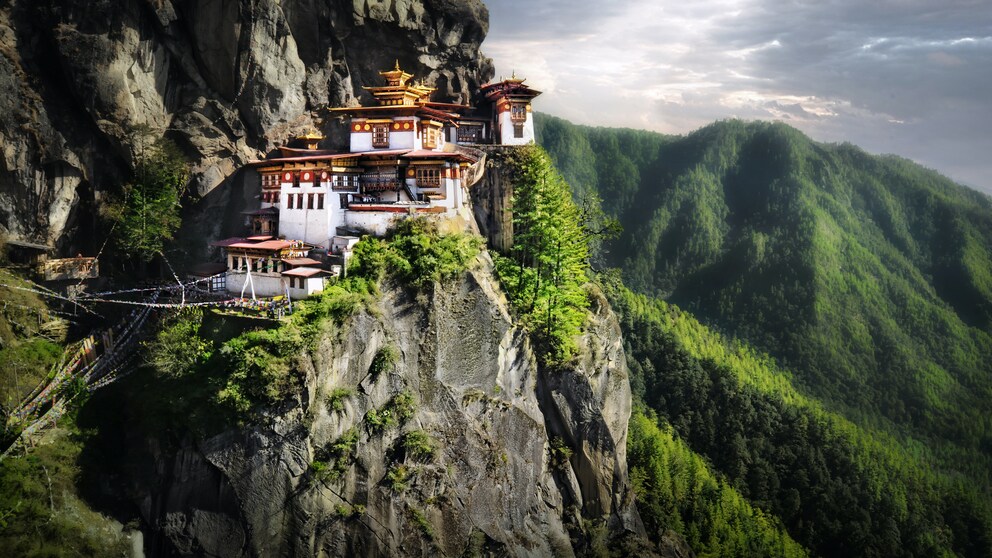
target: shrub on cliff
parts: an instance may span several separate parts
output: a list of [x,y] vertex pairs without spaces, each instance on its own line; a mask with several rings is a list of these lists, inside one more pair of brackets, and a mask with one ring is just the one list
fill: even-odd
[[390,230],[385,239],[366,237],[354,248],[354,257],[349,268],[349,275],[359,275],[375,281],[382,280],[388,273],[403,282],[420,289],[441,280],[450,279],[463,272],[480,251],[482,244],[482,238],[465,234],[441,234],[436,222],[424,218],[402,219]]
[[189,177],[189,168],[185,158],[174,143],[164,138],[158,140],[149,148],[139,155],[133,180],[124,186],[121,195],[111,203],[108,216],[113,223],[113,240],[122,254],[148,262],[163,249],[166,241],[171,240],[182,223],[180,201]]

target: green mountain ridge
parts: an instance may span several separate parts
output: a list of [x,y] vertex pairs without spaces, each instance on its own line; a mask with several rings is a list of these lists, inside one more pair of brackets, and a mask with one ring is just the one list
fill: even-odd
[[[678,304],[712,326],[751,343],[794,371],[801,388],[864,422],[897,425],[939,444],[943,440],[987,454],[992,446],[992,358],[992,338],[989,334],[992,270],[988,253],[992,243],[992,200],[902,159],[868,155],[850,145],[820,145],[782,124],[720,122],[680,139],[639,132],[581,128],[547,117],[539,121],[542,141],[579,192],[598,188],[606,212],[620,219],[626,231],[610,248],[608,263],[622,268],[627,286]],[[604,175],[608,176],[590,186],[587,177]],[[608,169],[635,169],[620,175]]]
[[[992,338],[989,334],[992,303],[992,200],[902,158],[870,155],[853,146],[819,144],[784,124],[720,121],[681,138],[632,130],[581,127],[540,114],[537,135],[580,199],[598,195],[605,213],[620,220],[625,232],[598,257],[607,265],[620,268],[625,283],[635,291],[668,300],[701,321],[659,318],[676,309],[647,299],[632,306],[627,295],[610,297],[623,318],[634,389],[649,407],[752,504],[781,518],[793,538],[820,555],[989,555],[992,458]],[[743,353],[715,348],[728,343]]]

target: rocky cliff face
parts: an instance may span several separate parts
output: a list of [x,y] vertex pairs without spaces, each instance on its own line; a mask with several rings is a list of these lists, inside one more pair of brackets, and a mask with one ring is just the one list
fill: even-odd
[[[88,238],[103,200],[127,178],[137,149],[148,139],[164,135],[176,141],[193,163],[192,191],[203,200],[191,215],[201,226],[198,235],[219,233],[218,209],[229,210],[229,219],[238,214],[238,197],[245,196],[237,168],[313,124],[313,113],[326,105],[348,105],[365,94],[361,86],[378,83],[378,70],[393,67],[394,61],[438,86],[437,100],[464,100],[492,75],[492,64],[478,49],[488,29],[488,12],[480,0],[159,0],[12,0],[0,4],[0,230],[13,238],[58,244],[63,252],[92,249],[99,239]],[[228,180],[232,187],[217,188]]]
[[[391,556],[450,555],[569,556],[591,550],[595,544],[643,535],[626,475],[625,442],[631,400],[618,324],[603,300],[599,302],[584,339],[582,357],[570,369],[539,372],[525,333],[513,325],[485,255],[477,269],[428,296],[415,297],[402,288],[386,288],[376,307],[353,317],[342,329],[327,329],[313,353],[300,361],[307,385],[297,404],[272,417],[268,426],[224,434],[159,457],[160,478],[146,484],[138,500],[153,555],[264,556]],[[357,434],[352,455],[343,461],[342,475],[332,480],[315,475],[312,464],[351,433]],[[405,423],[377,428],[372,418],[403,393],[412,395],[414,413]],[[426,432],[436,449],[434,457],[419,457],[402,443],[407,433]],[[372,360],[385,349],[397,356],[395,363],[378,371]],[[342,387],[350,390],[337,411],[326,404],[327,396]]]

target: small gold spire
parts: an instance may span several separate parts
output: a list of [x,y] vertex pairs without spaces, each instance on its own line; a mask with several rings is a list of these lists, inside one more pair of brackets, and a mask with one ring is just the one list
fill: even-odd
[[395,69],[396,71],[400,71],[400,65],[398,59],[396,59],[395,64]]

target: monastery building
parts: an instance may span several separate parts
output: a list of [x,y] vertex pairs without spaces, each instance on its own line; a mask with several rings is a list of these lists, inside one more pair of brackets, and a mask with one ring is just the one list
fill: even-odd
[[340,272],[360,234],[383,235],[395,219],[416,215],[453,216],[468,205],[468,178],[481,176],[482,153],[471,146],[481,144],[523,145],[535,141],[531,101],[541,93],[526,86],[523,80],[515,77],[481,87],[478,106],[430,101],[434,88],[413,81],[413,76],[397,66],[380,74],[386,84],[366,88],[374,98],[374,105],[334,108],[331,113],[346,117],[350,136],[348,152],[333,152],[317,148],[322,135],[313,133],[297,138],[300,147],[280,147],[277,155],[250,164],[262,177],[261,207],[248,213],[250,237],[225,239],[211,244],[224,249],[226,263],[203,274],[224,270],[224,280],[214,286],[240,296],[304,298],[322,290],[327,278]]

